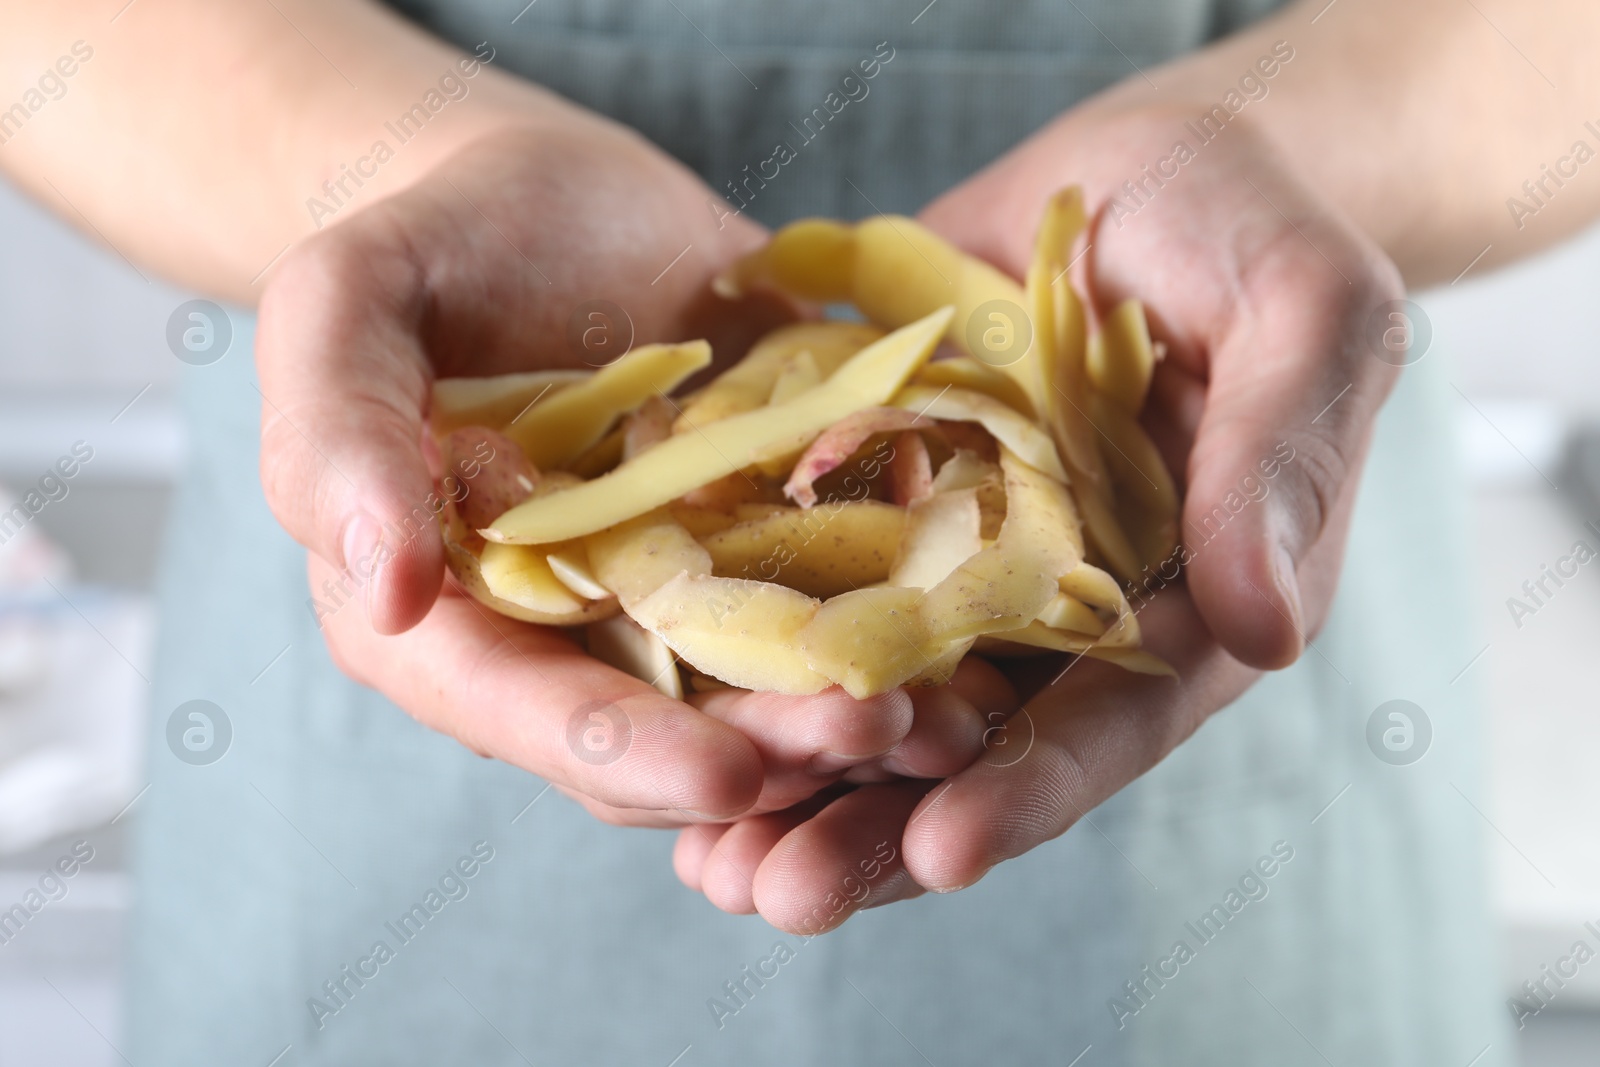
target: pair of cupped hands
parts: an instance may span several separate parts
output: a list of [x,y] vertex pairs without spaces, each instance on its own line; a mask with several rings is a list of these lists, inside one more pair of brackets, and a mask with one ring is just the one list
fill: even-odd
[[[1288,168],[1267,141],[1239,121],[1130,214],[1099,212],[1078,267],[1097,308],[1140,297],[1166,352],[1143,419],[1185,491],[1185,536],[1288,443],[1293,450],[1264,499],[1241,510],[1140,613],[1147,646],[1177,669],[1179,680],[1134,674],[1095,660],[966,661],[950,684],[855,700],[837,688],[806,698],[726,689],[676,700],[590,657],[564,633],[491,614],[445,580],[444,546],[432,525],[396,544],[382,539],[434,491],[424,442],[431,381],[583,363],[567,337],[573,308],[598,297],[623,307],[640,341],[708,337],[724,362],[791,313],[775,300],[720,301],[708,279],[767,235],[746,217],[712,212],[720,198],[684,168],[630,132],[599,119],[580,124],[513,127],[471,143],[418,182],[307,239],[275,270],[261,303],[256,353],[263,396],[262,479],[274,515],[309,551],[310,586],[347,582],[363,607],[326,616],[325,641],[344,672],[473,750],[542,776],[606,823],[677,829],[676,875],[719,907],[805,934],[833,928],[859,909],[971,885],[996,865],[1052,839],[1166,755],[1267,670],[1291,664],[1328,612],[1372,423],[1395,372],[1370,354],[1363,333],[1374,307],[1403,295],[1397,271],[1377,248]],[[1181,116],[1145,108],[1068,115],[923,210],[921,221],[964,249],[1021,278],[1046,197],[1062,185],[1083,183],[1092,210],[1171,149]],[[574,719],[599,701],[622,740],[602,761],[572,740]]]

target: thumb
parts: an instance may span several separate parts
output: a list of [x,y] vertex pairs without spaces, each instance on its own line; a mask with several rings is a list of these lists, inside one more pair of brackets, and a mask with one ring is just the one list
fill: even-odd
[[318,616],[354,601],[378,633],[395,634],[415,625],[429,611],[441,587],[444,559],[433,483],[422,451],[424,415],[431,377],[413,322],[423,289],[420,275],[400,257],[336,230],[292,253],[275,272],[260,305],[256,359],[262,397],[261,477],[267,501],[276,518],[296,540],[340,570],[338,576],[312,592]]
[[1182,514],[1189,586],[1200,613],[1225,650],[1252,667],[1275,670],[1293,663],[1324,619],[1335,575],[1309,572],[1306,558],[1325,535],[1343,536],[1377,412],[1395,379],[1395,370],[1368,352],[1362,333],[1366,312],[1398,290],[1398,282],[1380,276],[1370,284],[1321,281],[1310,288],[1290,288],[1245,307],[1213,354],[1207,398],[1190,457],[1188,493]]

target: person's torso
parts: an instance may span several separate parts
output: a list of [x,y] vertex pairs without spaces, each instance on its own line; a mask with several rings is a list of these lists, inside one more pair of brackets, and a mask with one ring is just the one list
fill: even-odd
[[541,0],[526,4],[496,0],[398,0],[395,7],[469,50],[485,42],[499,65],[637,130],[698,172],[712,188],[769,226],[807,215],[854,218],[881,211],[911,213],[1082,99],[1237,28],[1279,5],[1280,0],[893,0],[839,0],[794,4],[723,0]]
[[[193,451],[168,550],[149,791],[139,816],[140,909],[130,1032],[135,1061],[172,1065],[283,1060],[287,1063],[1040,1064],[1321,1063],[1244,984],[1248,977],[1336,1063],[1463,1063],[1484,1044],[1462,1014],[1481,1005],[1481,954],[1460,932],[1477,922],[1469,850],[1420,838],[1414,817],[1450,773],[1470,782],[1470,734],[1414,775],[1375,765],[1358,733],[1368,708],[1393,694],[1443,703],[1449,689],[1405,680],[1441,673],[1461,641],[1449,568],[1430,558],[1391,596],[1404,545],[1439,544],[1410,532],[1419,511],[1450,512],[1435,367],[1410,372],[1381,427],[1352,544],[1347,588],[1319,646],[1333,662],[1368,666],[1349,688],[1315,656],[1262,684],[1150,775],[1092,813],[1094,822],[1003,866],[971,890],[866,912],[829,936],[802,944],[749,917],[724,916],[672,878],[668,836],[605,827],[522,771],[478,758],[337,673],[306,605],[303,553],[271,520],[255,478],[259,408],[245,325],[222,363],[183,369]],[[813,213],[854,219],[879,211],[912,212],[1088,94],[1198,46],[1275,4],[1194,0],[839,0],[802,6],[714,0],[408,0],[398,8],[467,50],[488,41],[495,63],[639,130],[718,188],[747,188],[750,215],[770,224]],[[1298,850],[1262,900],[1141,1006],[1126,990],[1279,839]],[[194,697],[217,701],[233,719],[233,748],[209,768],[178,761],[161,733],[170,709]],[[401,943],[389,927],[479,840],[495,850],[462,899],[444,905],[421,935]],[[343,978],[383,940],[395,954],[360,986]],[[782,142],[795,157],[761,185],[743,185]],[[1319,821],[1316,810],[1349,782],[1349,795]],[[1118,1022],[1115,998],[1141,1009]]]

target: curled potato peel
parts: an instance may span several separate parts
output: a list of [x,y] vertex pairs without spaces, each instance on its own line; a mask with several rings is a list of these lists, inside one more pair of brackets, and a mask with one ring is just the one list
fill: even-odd
[[[814,692],[835,683],[857,696],[865,696],[919,679],[943,680],[977,637],[1025,628],[1059,595],[1059,576],[1074,570],[1082,555],[1063,533],[1077,522],[1065,488],[1003,449],[1002,460],[1009,500],[1007,516],[995,545],[980,549],[927,589],[887,586],[856,589],[824,600],[772,582],[713,576],[686,566],[640,601],[626,585],[616,589],[629,616],[662,637],[692,668],[734,684],[793,693]],[[620,553],[612,558],[619,580],[647,586],[656,580],[626,566]],[[640,523],[614,541],[620,545],[663,523]],[[648,564],[660,574],[678,565],[676,559]],[[667,556],[665,549],[637,555]],[[604,582],[604,564],[595,563]]]
[[921,421],[919,414],[897,407],[870,407],[853,412],[818,435],[795,463],[791,474],[784,486],[784,494],[805,508],[815,505],[818,498],[814,485],[816,480],[840,467],[865,443],[875,435],[894,433],[911,429]]
[[1022,313],[1031,341],[1021,353],[1005,351],[998,369],[1027,400],[1032,413],[1008,401],[991,379],[978,389],[978,371],[924,369],[925,384],[953,385],[989,393],[1025,419],[1044,414],[1058,450],[1057,465],[1072,483],[1084,514],[1087,540],[1115,573],[1130,582],[1175,543],[1176,512],[1142,503],[1130,508],[1126,502],[1133,465],[1114,455],[1118,443],[1102,431],[1091,411],[1102,396],[1121,411],[1136,415],[1147,393],[1155,356],[1141,305],[1129,300],[1108,312],[1099,333],[1090,337],[1085,310],[1070,281],[1071,251],[1083,234],[1087,218],[1080,189],[1068,187],[1048,200],[1024,286],[960,251],[913,220],[892,215],[868,219],[853,227],[821,220],[804,220],[781,230],[768,245],[741,260],[718,279],[719,290],[731,296],[763,284],[815,302],[851,301],[874,322],[896,327],[930,306],[948,303],[956,308],[951,340],[976,364],[996,356],[973,343],[983,332],[965,328],[985,309],[1006,308],[1003,319]]
[[913,384],[940,388],[951,386],[972,392],[986,394],[1030,420],[1037,419],[1031,400],[1015,379],[969,355],[932,361],[913,376]]
[[[1158,353],[1136,302],[1105,312],[1095,335],[1069,276],[1085,222],[1081,196],[1070,190],[1051,198],[1023,286],[905,218],[877,218],[853,225],[811,219],[779,231],[767,248],[739,262],[715,283],[725,295],[770,285],[817,304],[853,302],[872,323],[801,322],[768,333],[741,359],[688,397],[668,395],[688,374],[710,362],[703,345],[643,346],[601,371],[558,378],[523,376],[437,388],[432,421],[449,454],[490,440],[457,420],[474,415],[511,438],[527,469],[503,466],[477,501],[445,516],[451,565],[464,587],[493,609],[532,621],[584,626],[593,653],[672,695],[724,684],[801,695],[837,685],[860,698],[898,686],[947,682],[964,655],[1087,655],[1156,674],[1168,668],[1140,647],[1140,626],[1120,585],[1176,542],[1177,487],[1138,421]],[[992,320],[996,301],[1006,302],[1007,337],[1023,338],[1002,362],[973,324]],[[965,353],[928,362],[942,341]]]
[[541,468],[563,468],[601,440],[622,416],[634,411],[651,398],[669,391],[695,372],[711,364],[711,348],[704,340],[674,345],[647,345],[631,350],[591,376],[534,401],[505,428],[506,435],[516,441],[534,464]]
[[775,454],[802,447],[829,426],[856,411],[887,401],[931,352],[951,318],[949,309],[940,309],[863,349],[820,385],[783,404],[730,416],[690,433],[678,434],[596,480],[513,508],[482,533],[486,538],[514,543],[537,543],[567,539],[601,530]]
[[447,565],[463,590],[488,608],[523,621],[553,625],[577,625],[615,615],[619,608],[614,596],[596,584],[578,591],[559,577],[546,556],[569,546],[555,545],[531,552],[507,554],[486,543],[472,527],[525,499],[561,485],[569,476],[559,472],[542,476],[512,441],[494,431],[478,425],[453,429],[438,442],[444,472],[439,489],[444,505],[440,515]]
[[1128,299],[1119,304],[1102,320],[1101,329],[1088,351],[1086,364],[1089,378],[1098,392],[1127,412],[1136,414],[1143,408],[1151,382],[1156,358],[1142,304],[1137,299]]
[[825,375],[814,354],[808,349],[802,349],[784,361],[766,402],[770,404],[780,404],[820,384]]
[[713,564],[711,556],[669,512],[659,510],[589,537],[586,541],[587,552],[597,581],[617,595],[625,608],[646,598],[679,574],[705,576],[710,574]]
[[913,385],[905,388],[894,399],[893,404],[925,418],[976,422],[1025,462],[1061,482],[1068,482],[1069,476],[1061,463],[1054,444],[1048,433],[1013,409],[985,394],[949,387],[937,389],[932,386]]
[[[901,216],[877,216],[852,227],[826,220],[804,219],[778,230],[769,244],[739,261],[716,280],[717,291],[732,298],[759,286],[775,288],[797,298],[820,304],[850,302],[880,326],[899,328],[949,304],[955,309],[951,342],[970,355],[989,356],[989,352],[973,352],[968,327],[985,304],[1020,309],[1025,295],[1015,281],[985,262],[966,255],[913,219]],[[1030,349],[1017,354],[1007,353],[1002,371],[1017,381],[1038,411],[1044,402]]]
[[626,615],[620,614],[588,625],[585,630],[586,646],[591,655],[603,662],[652,685],[665,696],[680,700],[684,697],[684,686],[674,653],[659,637]]
[[907,429],[896,436],[893,447],[893,455],[889,462],[891,498],[897,505],[908,506],[931,495],[933,478],[932,461],[922,434]]
[[853,290],[855,274],[856,240],[854,226],[826,219],[803,219],[780,229],[762,249],[736,263],[713,282],[715,292],[727,299],[737,299],[753,286],[768,285],[810,302],[824,304],[849,300]]
[[1121,520],[1105,452],[1114,445],[1094,422],[1094,387],[1086,361],[1095,339],[1088,337],[1086,312],[1068,276],[1072,250],[1086,223],[1080,191],[1067,188],[1051,198],[1040,226],[1026,281],[1030,313],[1035,316],[1039,358],[1036,365],[1051,430],[1070,476],[1084,519],[1086,539],[1117,573],[1131,580],[1139,573],[1143,562]]
[[576,370],[547,370],[478,378],[442,379],[434,383],[429,411],[430,424],[435,434],[441,436],[461,427],[476,426],[500,429],[531,403],[544,396],[589,377],[591,372]]
[[524,560],[502,558],[491,570],[498,593],[484,573],[480,553],[489,546],[478,539],[475,549],[453,538],[447,527],[445,538],[446,558],[450,571],[462,590],[481,604],[503,615],[530,623],[558,626],[574,626],[611,617],[618,613],[620,606],[615,596],[597,600],[586,600],[573,594],[554,577],[546,560],[536,553]]
[[826,502],[805,510],[782,508],[711,534],[700,542],[711,556],[713,574],[763,581],[781,580],[784,585],[812,596],[826,597],[888,579],[906,522],[906,509],[874,500]]
[[796,639],[799,633],[814,616],[821,602],[784,586],[768,582],[681,573],[629,610],[631,617],[656,634],[695,669],[739,687],[801,695],[818,692],[832,684],[828,677],[811,668]]
[[976,486],[932,494],[909,509],[893,572],[887,577],[890,585],[923,590],[939,584],[964,563],[983,550],[982,517]]
[[[745,357],[684,402],[673,426],[673,433],[684,433],[727,417],[789,399],[795,393],[773,396],[789,370],[792,377],[800,372],[790,371],[802,354],[808,354],[820,382],[856,353],[885,336],[885,330],[866,324],[835,322],[808,322],[781,326],[756,343]],[[798,383],[791,381],[784,389],[792,389]]]

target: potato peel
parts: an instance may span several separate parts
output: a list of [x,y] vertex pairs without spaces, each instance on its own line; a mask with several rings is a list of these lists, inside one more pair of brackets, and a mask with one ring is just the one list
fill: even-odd
[[658,691],[672,699],[683,699],[685,692],[682,677],[674,653],[659,637],[626,615],[619,614],[608,619],[589,624],[586,628],[586,648],[597,659],[655,687]]
[[672,429],[674,433],[688,432],[727,417],[774,403],[773,392],[791,364],[802,352],[808,353],[821,381],[836,370],[844,361],[885,336],[885,330],[866,324],[834,322],[803,322],[780,327],[759,340],[743,358],[685,401]]
[[820,601],[774,583],[680,573],[642,600],[628,607],[629,615],[660,638],[696,670],[742,688],[802,695],[818,692],[832,684],[830,679],[810,667],[795,638],[817,612]]
[[538,543],[567,539],[601,530],[651,508],[666,504],[687,492],[788,447],[801,448],[834,423],[856,411],[886,402],[930,353],[950,321],[950,309],[946,307],[866,347],[820,385],[781,405],[734,415],[691,433],[679,434],[603,476],[566,491],[513,508],[482,533],[486,538],[514,543]]
[[826,503],[807,509],[779,509],[722,530],[700,540],[712,559],[713,574],[770,582],[775,581],[809,595],[823,598],[888,579],[906,523],[906,509],[873,500]]
[[565,467],[602,439],[619,419],[653,397],[670,391],[691,375],[711,363],[710,347],[704,340],[672,345],[647,345],[631,350],[588,378],[536,400],[503,429],[505,434],[519,444],[530,460],[541,469]]
[[[1176,543],[1177,486],[1138,421],[1158,354],[1138,303],[1124,302],[1104,316],[1096,336],[1068,275],[1087,220],[1080,192],[1066,189],[1049,201],[1024,287],[907,218],[881,217],[853,225],[810,219],[785,228],[718,278],[714,288],[727,297],[765,286],[813,303],[853,302],[872,323],[802,322],[771,331],[740,360],[690,396],[671,399],[670,391],[711,357],[704,344],[643,346],[599,372],[436,383],[432,425],[447,458],[505,448],[520,453],[471,484],[478,499],[446,506],[442,518],[451,568],[464,588],[489,608],[526,621],[585,626],[590,652],[673,696],[725,686],[807,695],[835,685],[860,698],[900,686],[947,683],[965,655],[1085,655],[1143,673],[1172,673],[1141,646],[1140,626],[1121,584]],[[1002,366],[969,349],[993,301],[1010,301],[1028,318],[1032,340]],[[941,341],[968,353],[929,363]]]
[[803,507],[812,507],[819,498],[813,487],[816,480],[839,467],[869,439],[878,434],[893,433],[911,428],[920,421],[920,415],[895,407],[870,407],[854,412],[830,426],[812,441],[794,465],[790,476],[784,487],[784,494]]
[[917,413],[920,418],[927,419],[976,422],[1023,460],[1060,482],[1069,482],[1069,476],[1061,463],[1054,443],[1048,433],[1013,409],[987,395],[953,387],[936,388],[932,386],[912,385],[900,391],[893,400],[895,406]]

